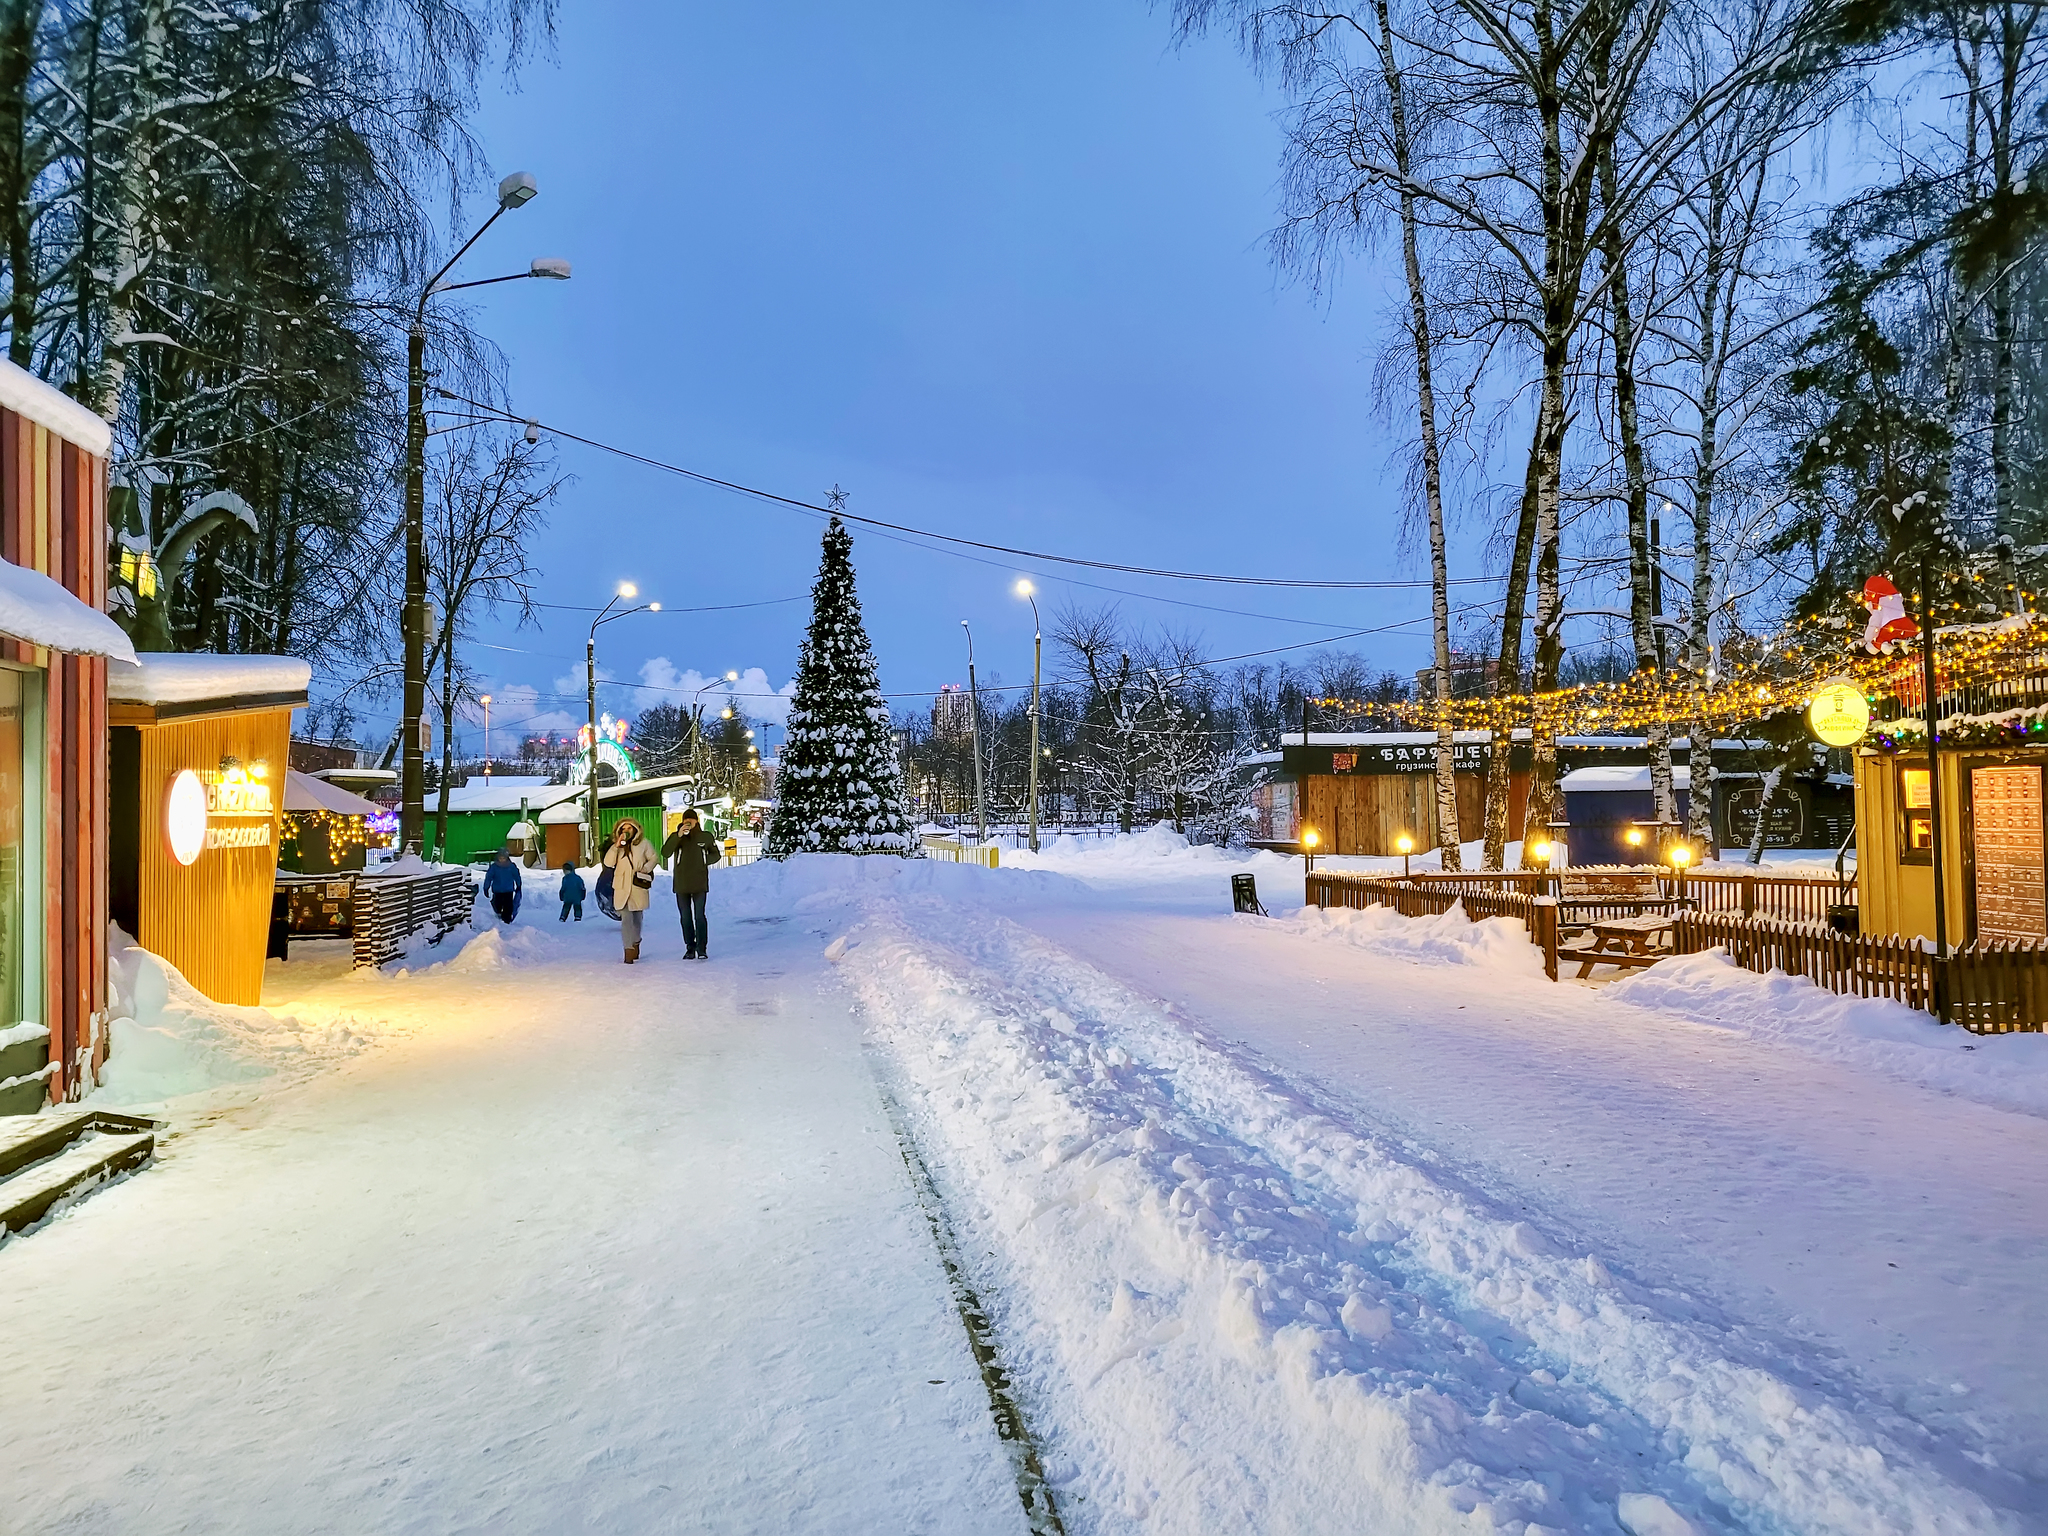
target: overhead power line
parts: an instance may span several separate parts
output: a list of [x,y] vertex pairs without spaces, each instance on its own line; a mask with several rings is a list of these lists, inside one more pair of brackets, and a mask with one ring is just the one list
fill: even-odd
[[[1173,570],[1048,553],[960,537],[855,514],[841,508],[835,514],[844,520],[871,527],[1020,559],[1164,579],[1255,587],[1354,591],[1425,589],[1433,584],[1428,581],[1342,581],[1255,577]],[[492,406],[443,390],[440,395],[487,412],[510,425],[533,425],[568,440],[692,481],[823,517],[835,515],[834,509],[723,479],[598,440],[531,418],[519,417]],[[1497,584],[1497,577],[1452,578],[1450,585]]]

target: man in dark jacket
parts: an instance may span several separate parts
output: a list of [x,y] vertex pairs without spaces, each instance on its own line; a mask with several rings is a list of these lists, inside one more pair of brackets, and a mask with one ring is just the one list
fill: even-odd
[[520,869],[502,849],[486,871],[483,882],[483,888],[495,913],[502,922],[509,923],[513,921],[519,907],[522,885]]
[[669,861],[687,949],[686,959],[708,960],[708,934],[706,908],[709,886],[709,868],[722,857],[716,838],[702,828],[695,812],[687,809],[661,849],[664,859]]

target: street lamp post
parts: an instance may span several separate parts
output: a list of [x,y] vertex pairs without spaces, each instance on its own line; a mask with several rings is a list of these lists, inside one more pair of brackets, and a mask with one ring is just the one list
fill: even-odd
[[405,591],[401,619],[404,655],[400,848],[418,847],[424,828],[424,744],[422,738],[426,690],[426,627],[427,583],[424,528],[425,384],[425,316],[427,304],[436,293],[523,277],[569,278],[569,263],[547,257],[533,262],[527,272],[473,283],[444,284],[442,279],[505,211],[523,206],[538,193],[533,176],[518,171],[500,181],[497,208],[423,287],[408,332],[407,432],[404,501],[406,528]]
[[597,856],[598,794],[598,723],[595,690],[595,634],[599,625],[643,611],[658,612],[661,605],[657,602],[612,612],[620,600],[630,600],[637,596],[637,589],[630,581],[620,584],[612,598],[591,625],[587,640],[586,661],[588,721],[587,813],[585,843],[585,863],[594,863]]
[[484,756],[483,777],[488,785],[491,773],[491,761],[489,737],[489,721],[492,696],[484,693],[480,698],[483,714],[483,752]]
[[986,844],[987,832],[982,759],[979,747],[978,730],[978,693],[973,655],[971,628],[964,618],[960,623],[967,633],[970,695],[970,748],[973,755],[975,796],[977,823],[977,845]]
[[1028,579],[1019,579],[1015,591],[1030,602],[1034,616],[1034,664],[1030,712],[1031,728],[1031,750],[1028,780],[1028,847],[1034,852],[1038,851],[1038,788],[1040,745],[1040,687],[1042,648],[1042,628],[1035,602],[1035,588]]

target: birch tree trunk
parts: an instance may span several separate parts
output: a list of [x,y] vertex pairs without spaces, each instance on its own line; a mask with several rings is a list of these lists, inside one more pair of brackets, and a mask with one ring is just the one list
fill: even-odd
[[[1616,221],[1607,222],[1602,250],[1608,275],[1614,361],[1615,414],[1624,467],[1630,571],[1630,615],[1635,667],[1639,672],[1659,670],[1660,656],[1653,596],[1656,589],[1648,510],[1649,486],[1642,440],[1635,362],[1636,336],[1622,227]],[[1657,720],[1647,730],[1654,812],[1657,820],[1676,823],[1669,724]],[[1603,201],[1611,204],[1616,195],[1614,153],[1611,143],[1602,151],[1600,171]]]
[[101,355],[87,406],[111,424],[118,418],[126,372],[127,341],[144,281],[155,254],[152,223],[159,102],[165,85],[168,0],[139,0],[134,20],[132,93],[126,133],[119,138],[124,150],[113,210],[112,262]]
[[1401,72],[1395,52],[1387,0],[1375,0],[1382,70],[1388,94],[1395,161],[1401,177],[1400,212],[1404,269],[1410,301],[1409,328],[1413,347],[1424,493],[1431,557],[1435,696],[1439,705],[1434,766],[1437,837],[1441,869],[1454,872],[1462,868],[1456,779],[1455,730],[1449,711],[1453,683],[1450,642],[1447,558],[1441,483],[1441,461],[1432,368],[1432,340],[1425,281],[1419,253],[1417,203],[1413,193],[1411,144]]
[[[1490,698],[1520,693],[1521,639],[1525,619],[1530,563],[1537,532],[1537,483],[1538,447],[1549,427],[1540,408],[1527,464],[1524,491],[1508,571],[1496,672],[1489,685]],[[1493,730],[1486,780],[1483,868],[1499,871],[1503,866],[1511,805],[1513,729],[1500,728]]]

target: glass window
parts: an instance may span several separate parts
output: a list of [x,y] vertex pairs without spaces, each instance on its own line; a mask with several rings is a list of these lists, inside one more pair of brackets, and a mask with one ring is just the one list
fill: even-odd
[[1933,836],[1930,774],[1928,768],[1901,765],[1899,769],[1899,794],[1902,817],[1902,855],[1923,863],[1931,857]]

